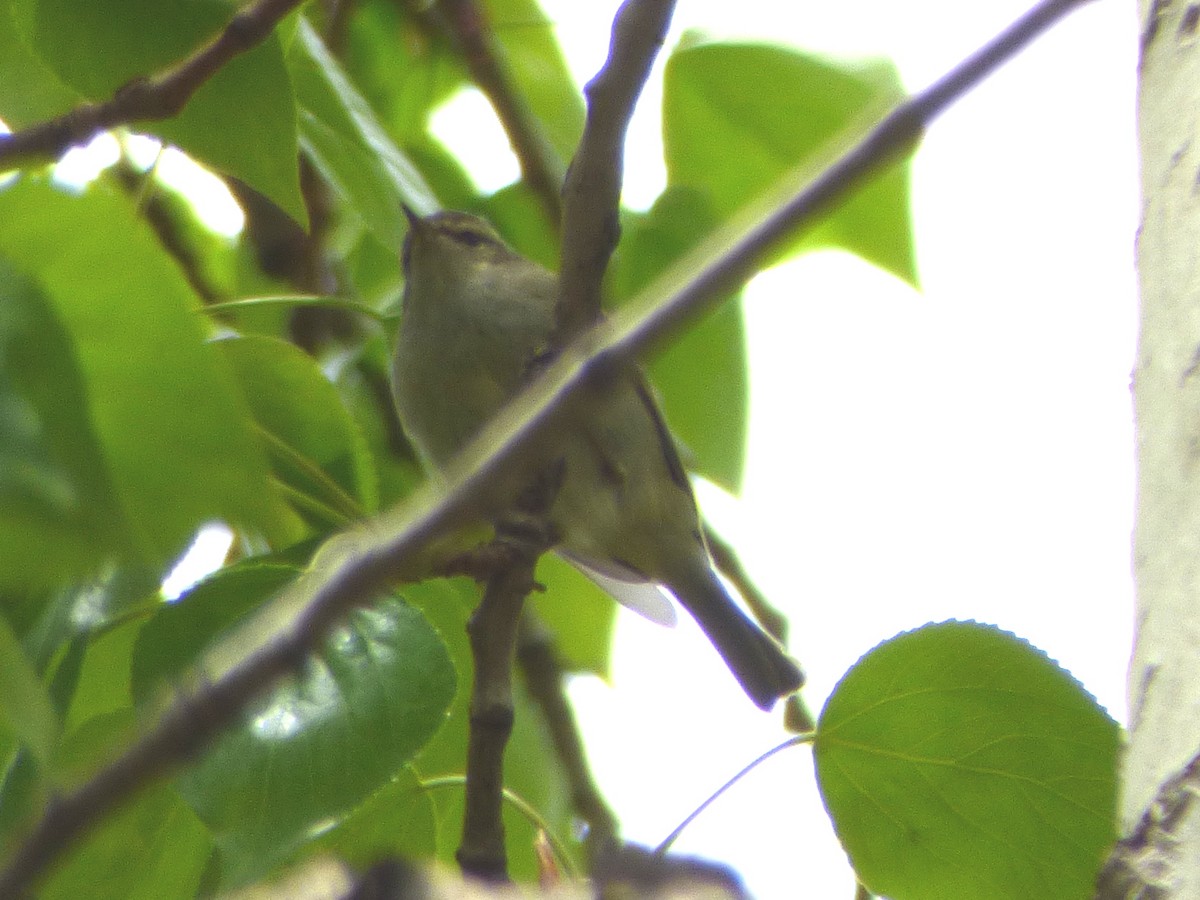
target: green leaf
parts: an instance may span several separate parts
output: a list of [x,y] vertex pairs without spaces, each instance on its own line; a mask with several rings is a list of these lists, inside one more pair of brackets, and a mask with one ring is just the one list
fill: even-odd
[[0,617],[0,732],[7,732],[16,736],[20,743],[32,753],[41,767],[46,768],[60,724],[53,705],[36,672],[6,621]]
[[540,617],[549,628],[565,664],[570,670],[591,672],[604,677],[608,676],[613,628],[615,624],[616,604],[604,591],[577,569],[555,554],[545,554],[539,562],[536,578],[547,590],[530,596]]
[[[249,51],[235,56],[199,88],[178,115],[170,120],[134,123],[136,128],[164,138],[215,169],[240,178],[271,199],[297,221],[307,226],[307,216],[299,186],[295,103],[277,34]],[[235,10],[230,4],[216,0],[101,0],[81,4],[71,0],[36,0],[29,43],[64,83],[94,101],[106,100],[131,79],[153,75],[190,55],[224,29]]]
[[[460,55],[440,31],[427,27],[420,14],[391,2],[369,2],[358,5],[347,27],[347,51],[339,57],[346,67],[352,83],[356,85],[399,143],[408,150],[412,142],[425,139],[430,113],[468,81]],[[404,78],[396,78],[396,72],[404,72]]]
[[277,35],[272,35],[259,47],[228,62],[214,77],[200,88],[177,117],[162,122],[136,125],[185,150],[189,155],[217,171],[240,179],[268,198],[305,229],[310,224],[299,181],[299,143],[296,102]]
[[1040,652],[1010,634],[974,623],[946,622],[901,635],[871,650],[843,678],[821,713],[814,753],[818,782],[838,834],[862,882],[874,892],[894,898],[953,898],[959,900],[1045,897],[1090,898],[1097,871],[1116,837],[1116,801],[1119,728],[1076,682]]
[[45,770],[28,751],[22,749],[15,735],[7,734],[0,730],[0,753],[4,761],[0,769],[0,846],[9,847],[15,835],[23,834],[44,808],[51,787],[44,778]]
[[148,76],[191,53],[201,42],[213,37],[229,17],[229,7],[215,0],[185,3],[174,0],[101,0],[83,5],[66,0],[16,0],[18,22],[28,28],[29,43],[62,80],[83,95],[98,101],[112,95],[119,87],[140,76]]
[[[688,467],[733,492],[740,486],[745,452],[748,412],[748,381],[744,327],[740,302],[725,302],[651,362],[648,369],[672,432],[681,443]],[[624,229],[624,238],[612,277],[613,293],[623,301],[645,287],[695,247],[718,223],[707,195],[696,189],[675,187],[664,192],[645,216],[632,217]]]
[[6,598],[6,614],[35,668],[42,674],[54,672],[54,689],[56,693],[67,688],[62,667],[63,661],[58,655],[66,645],[81,639],[85,642],[90,637],[144,612],[161,602],[162,568],[132,564],[125,566],[107,566],[97,577],[67,582],[41,594],[32,594],[19,603],[13,594]]
[[97,720],[111,715],[119,726],[121,717],[126,717],[132,725],[132,697],[130,689],[130,675],[133,650],[141,623],[139,619],[132,619],[87,638],[76,685],[63,725],[70,736],[64,744],[75,743],[73,764],[85,769],[92,758],[91,754],[102,755],[108,748],[102,745],[107,741],[90,742],[79,739],[79,733]]
[[464,208],[480,214],[490,222],[519,253],[553,271],[557,269],[559,263],[560,245],[557,227],[548,221],[542,203],[523,181],[518,181]]
[[239,382],[256,421],[269,437],[268,446],[276,476],[295,491],[313,497],[351,521],[377,509],[378,487],[370,455],[364,439],[333,384],[324,376],[313,359],[294,345],[277,339],[252,336],[218,342]]
[[400,204],[404,201],[419,209],[433,208],[437,203],[415,167],[392,142],[371,109],[346,76],[319,37],[306,22],[301,22],[296,39],[289,48],[288,63],[300,106],[300,132],[304,149],[309,152],[323,175],[363,219],[368,229],[386,248],[399,248],[407,228]]
[[0,192],[0,251],[47,295],[73,346],[85,386],[89,416],[134,540],[147,566],[163,566],[180,552],[202,522],[216,519],[272,534],[281,526],[284,508],[270,485],[266,463],[246,411],[222,358],[205,340],[194,299],[182,275],[164,253],[147,227],[135,217],[128,200],[98,185],[73,198],[43,182],[27,179]]
[[221,854],[223,884],[234,884],[264,872],[305,840],[315,824],[343,816],[391,780],[440,727],[456,688],[456,676],[442,640],[418,611],[397,601],[384,601],[369,609],[358,609],[326,640],[323,651],[307,662],[300,677],[275,691],[248,716],[241,727],[227,733],[194,769],[179,778],[180,790],[213,833]]
[[399,771],[395,778],[356,809],[335,828],[318,839],[315,843],[320,850],[331,853],[347,864],[363,870],[382,859],[396,857],[412,860],[431,858],[436,851],[437,824],[434,805],[410,766]]
[[14,17],[13,0],[0,0],[0,116],[10,128],[18,129],[62,113],[74,106],[79,100],[78,93],[65,86],[43,62],[25,41]]
[[584,108],[581,96],[571,76],[553,31],[553,24],[534,0],[488,0],[486,5],[494,32],[503,49],[510,76],[518,92],[528,103],[553,147],[565,161],[574,155],[584,124]]
[[204,868],[211,851],[211,841],[205,828],[174,790],[158,786],[137,796],[134,800],[87,832],[82,842],[49,877],[36,895],[43,900],[75,900],[82,897],[97,900],[163,900],[197,897]]
[[[664,78],[664,142],[669,185],[694,187],[706,193],[722,221],[803,165],[823,165],[857,127],[865,124],[904,97],[898,76],[890,62],[839,64],[776,46],[743,44],[690,44],[686,42],[668,60]],[[884,172],[795,243],[793,250],[832,246],[844,248],[909,281],[917,280],[909,219],[907,164],[897,164]]]
[[187,670],[196,663],[213,640],[296,578],[300,571],[298,566],[276,560],[252,559],[220,570],[202,581],[177,601],[163,605],[139,633],[133,655],[131,673],[131,691],[136,702],[143,702],[153,688],[163,684],[175,685]]
[[359,356],[353,365],[343,366],[338,373],[336,386],[345,406],[363,435],[374,463],[379,485],[379,508],[387,509],[409,495],[424,479],[415,455],[402,430],[394,410],[390,387],[390,361],[391,351],[389,338],[379,332],[369,337],[360,348]]
[[49,300],[36,284],[0,259],[0,548],[0,583],[10,588],[45,587],[96,572],[107,558],[132,545],[132,538],[119,506],[89,416],[84,384],[69,337]]

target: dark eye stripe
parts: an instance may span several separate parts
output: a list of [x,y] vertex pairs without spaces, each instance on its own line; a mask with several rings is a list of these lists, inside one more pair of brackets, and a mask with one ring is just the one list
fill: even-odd
[[469,247],[475,247],[480,246],[486,243],[494,243],[494,241],[490,236],[473,230],[461,229],[457,229],[452,232],[454,239]]

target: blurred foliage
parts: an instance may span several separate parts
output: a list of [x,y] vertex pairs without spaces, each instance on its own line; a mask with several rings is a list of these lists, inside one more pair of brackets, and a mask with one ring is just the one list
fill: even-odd
[[[350,525],[403,500],[421,480],[419,469],[391,408],[387,350],[401,283],[402,206],[466,208],[487,215],[521,251],[553,266],[558,238],[523,184],[480,196],[463,165],[428,131],[432,112],[469,82],[454,42],[413,4],[359,0],[347,17],[326,22],[318,3],[289,16],[266,42],[223,68],[174,119],[137,126],[222,176],[243,207],[246,226],[233,238],[212,233],[178,193],[126,158],[81,189],[57,183],[50,166],[32,164],[0,186],[0,851],[8,852],[53,794],[78,782],[130,742],[180,689],[209,674],[213,655],[282,599],[303,597],[316,552]],[[152,788],[87,836],[43,884],[43,897],[188,897],[249,882],[312,853],[331,850],[360,866],[391,853],[454,859],[462,792],[424,789],[425,780],[463,771],[471,664],[464,626],[479,593],[468,580],[431,581],[407,588],[349,616],[307,664],[175,780]],[[756,197],[826,157],[851,127],[898,99],[896,74],[887,64],[842,65],[778,47],[687,40],[667,63],[663,116],[669,184],[648,213],[623,212],[624,236],[608,283],[616,303],[633,296]],[[131,78],[156,73],[215,36],[236,4],[221,0],[0,0],[0,119],[15,129],[108,95]],[[736,489],[744,460],[748,375],[740,307],[732,300],[649,365],[657,390],[698,474]],[[555,152],[568,161],[582,128],[583,105],[550,25],[532,0],[491,0],[485,5],[510,74]],[[906,167],[897,165],[789,249],[837,245],[913,280]],[[571,670],[606,672],[613,604],[575,570],[549,557],[538,571],[549,591],[535,600]],[[568,788],[536,708],[520,694],[506,780],[578,854]],[[231,528],[235,541],[223,567],[169,603],[158,587],[202,526],[217,520]],[[513,874],[536,877],[535,827],[515,813],[506,821]],[[314,284],[363,310],[308,303]],[[818,764],[839,766],[832,725]],[[838,790],[822,775],[831,808]]]

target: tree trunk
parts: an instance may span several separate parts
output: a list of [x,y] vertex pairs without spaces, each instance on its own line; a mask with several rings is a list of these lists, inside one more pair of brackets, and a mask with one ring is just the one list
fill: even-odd
[[[1142,833],[1135,854],[1139,882],[1160,887],[1163,897],[1200,897],[1200,817],[1192,798],[1200,780],[1200,682],[1200,202],[1200,6],[1164,0],[1141,0],[1139,8],[1142,36],[1138,111],[1143,209],[1138,248],[1141,307],[1139,347],[1134,380],[1138,466],[1138,506],[1134,545],[1134,569],[1137,586],[1137,636],[1129,675],[1130,743],[1125,763],[1121,809],[1123,834]],[[1087,610],[1080,610],[1081,627],[1086,627]]]

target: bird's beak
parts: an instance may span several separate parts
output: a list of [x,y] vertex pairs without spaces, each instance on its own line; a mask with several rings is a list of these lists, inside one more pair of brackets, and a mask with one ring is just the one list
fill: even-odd
[[409,270],[411,255],[411,247],[414,240],[420,241],[429,231],[424,218],[405,203],[401,203],[402,209],[408,221],[409,228],[401,247],[401,258],[403,270],[407,274]]
[[417,214],[412,208],[405,203],[401,203],[402,209],[409,223],[410,227],[417,227],[422,217]]

